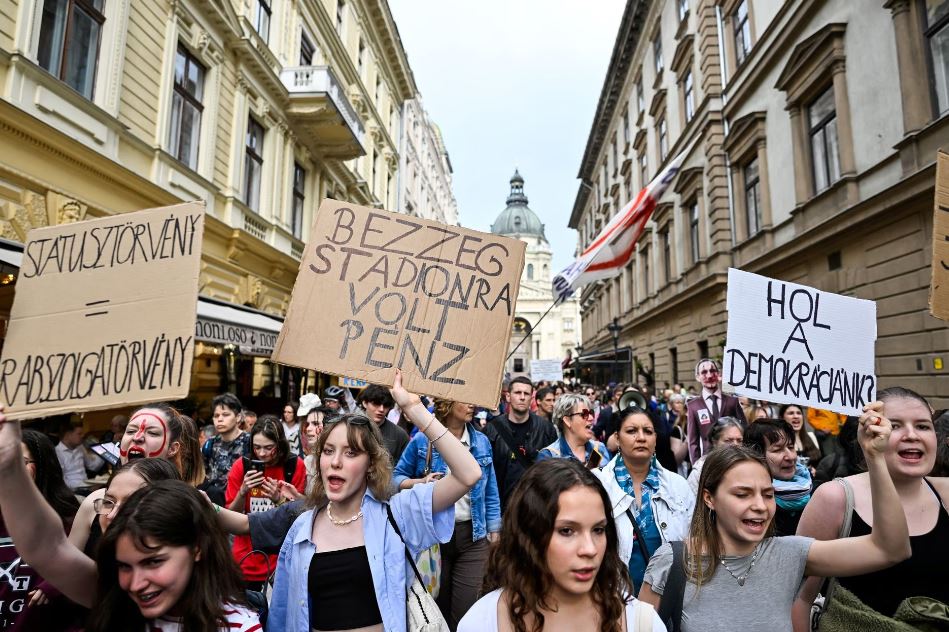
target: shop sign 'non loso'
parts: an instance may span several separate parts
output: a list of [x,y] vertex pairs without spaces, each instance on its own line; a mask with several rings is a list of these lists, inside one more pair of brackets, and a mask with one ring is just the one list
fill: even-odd
[[7,405],[7,416],[15,420],[182,398],[189,392],[193,352],[200,257],[205,214],[203,203],[189,203],[32,230],[27,236],[0,368],[0,400]]
[[236,345],[242,354],[254,356],[270,356],[274,349],[278,334],[240,325],[225,323],[198,317],[195,328],[195,340],[225,345],[229,344]]
[[518,240],[327,199],[319,207],[291,298],[289,309],[272,358],[275,362],[353,378],[391,386],[397,367],[402,369],[405,387],[412,391],[490,407],[497,405],[526,246]]

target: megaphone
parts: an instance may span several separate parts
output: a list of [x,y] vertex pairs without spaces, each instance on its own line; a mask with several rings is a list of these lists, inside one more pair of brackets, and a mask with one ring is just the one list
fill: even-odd
[[647,403],[645,397],[641,392],[634,390],[629,390],[622,395],[619,401],[618,407],[620,411],[624,410],[631,406],[635,406],[644,410],[647,410]]

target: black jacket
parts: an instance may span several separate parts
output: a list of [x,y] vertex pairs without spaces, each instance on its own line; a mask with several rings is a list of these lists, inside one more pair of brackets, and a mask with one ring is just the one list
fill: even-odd
[[528,425],[524,451],[516,450],[510,445],[513,441],[512,424],[506,413],[492,418],[485,427],[484,434],[491,440],[496,475],[503,508],[506,504],[511,491],[528,467],[534,463],[539,451],[557,440],[557,433],[552,423],[531,412],[527,421]]

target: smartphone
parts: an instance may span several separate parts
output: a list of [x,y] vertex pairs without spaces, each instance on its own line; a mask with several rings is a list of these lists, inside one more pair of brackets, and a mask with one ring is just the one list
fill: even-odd
[[265,469],[265,462],[258,460],[250,460],[251,469],[252,469],[258,472],[263,473]]
[[602,455],[598,452],[594,450],[587,461],[586,466],[589,469],[594,469],[598,468],[602,460]]

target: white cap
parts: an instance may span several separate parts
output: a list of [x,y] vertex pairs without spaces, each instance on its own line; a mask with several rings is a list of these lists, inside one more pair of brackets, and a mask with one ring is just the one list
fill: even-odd
[[322,403],[318,395],[314,393],[307,393],[301,397],[300,404],[296,414],[299,417],[305,417],[314,409],[320,407]]

